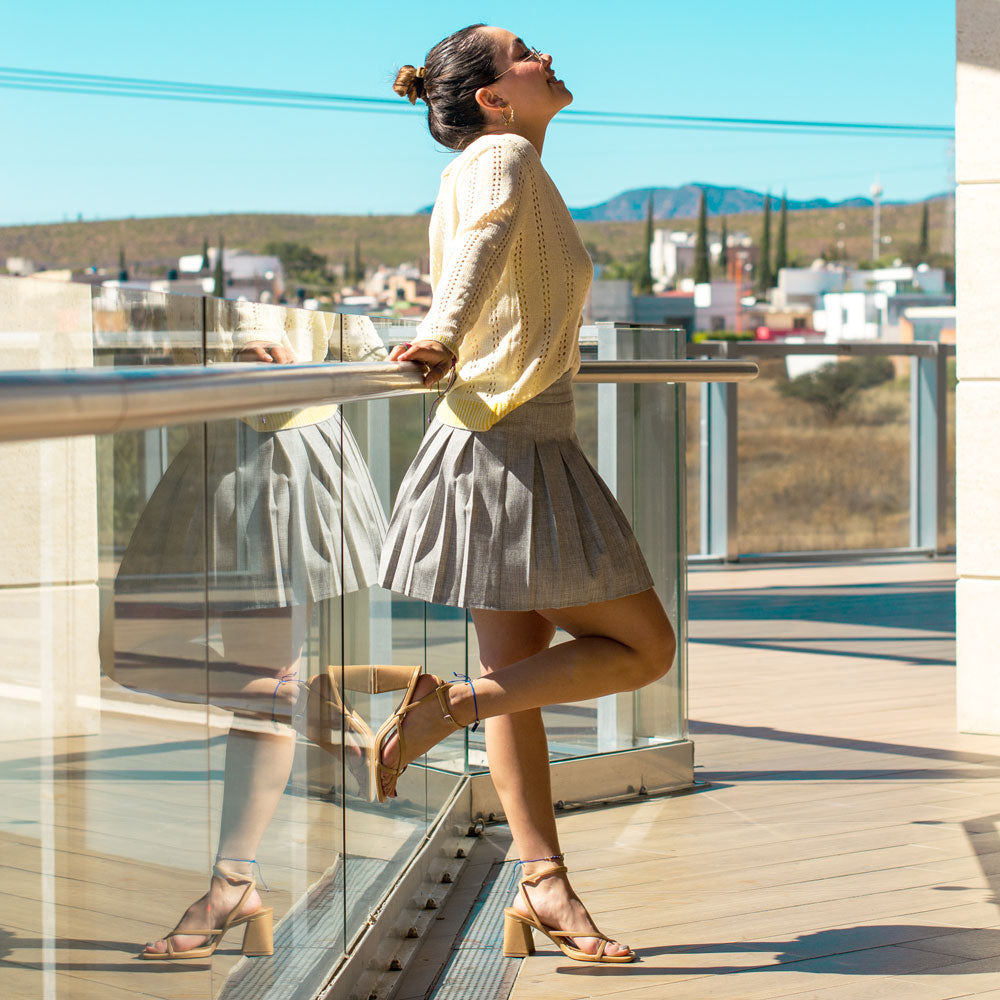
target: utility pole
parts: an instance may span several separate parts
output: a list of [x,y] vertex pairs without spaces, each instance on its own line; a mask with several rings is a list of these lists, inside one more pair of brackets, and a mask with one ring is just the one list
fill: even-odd
[[872,258],[873,264],[881,255],[880,210],[880,200],[883,190],[879,182],[877,173],[876,178],[870,190],[873,201]]

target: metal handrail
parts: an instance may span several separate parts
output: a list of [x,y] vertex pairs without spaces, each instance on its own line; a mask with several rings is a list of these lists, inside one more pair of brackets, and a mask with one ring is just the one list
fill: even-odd
[[[234,364],[156,368],[77,369],[62,371],[21,371],[0,373],[0,442],[101,434],[288,411],[314,405],[333,404],[426,391],[420,373],[411,362],[363,364],[328,363],[281,366]],[[668,361],[585,361],[575,380],[592,383],[747,381],[757,376],[757,364],[741,361],[672,360]]]
[[919,341],[899,343],[868,341],[857,341],[789,343],[780,341],[708,341],[688,345],[688,354],[722,358],[739,357],[764,359],[785,357],[790,355],[883,356],[934,357],[940,355],[951,356],[955,355],[955,345],[928,341]]

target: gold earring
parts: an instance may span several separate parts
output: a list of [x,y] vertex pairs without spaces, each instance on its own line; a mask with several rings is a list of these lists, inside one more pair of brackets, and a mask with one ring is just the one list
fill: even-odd
[[[504,124],[509,127],[513,124],[515,117],[514,109],[508,104],[504,104],[501,109],[501,117]],[[509,116],[504,113],[509,111]]]

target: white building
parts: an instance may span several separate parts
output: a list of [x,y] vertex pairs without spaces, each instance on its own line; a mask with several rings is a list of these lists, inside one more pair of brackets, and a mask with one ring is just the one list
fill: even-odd
[[772,303],[776,308],[785,309],[796,306],[817,307],[825,293],[845,290],[847,280],[846,268],[828,265],[821,261],[816,261],[810,268],[781,268],[778,273],[778,284],[772,295]]
[[653,239],[650,249],[650,265],[654,283],[667,284],[675,282],[678,276],[689,274],[694,270],[694,257],[696,238],[693,233],[660,229],[656,229],[653,234]]
[[[900,335],[900,322],[906,310],[912,307],[948,306],[952,304],[952,297],[944,294],[936,295],[914,292],[893,293],[881,290],[830,292],[823,296],[823,308],[814,314],[815,329],[824,330],[828,341],[879,339],[899,340]],[[886,279],[891,286],[891,279]]]
[[740,285],[734,282],[722,281],[694,284],[695,330],[716,332],[727,330],[738,329],[741,306],[740,297]]
[[[679,277],[693,274],[695,265],[696,233],[658,229],[653,233],[653,241],[650,247],[650,265],[654,283],[663,286],[675,283]],[[746,248],[752,246],[752,239],[745,231],[727,234],[726,244],[728,248]],[[718,264],[722,249],[721,234],[708,233],[709,260],[714,264]]]
[[922,264],[916,267],[903,265],[872,270],[863,270],[827,264],[817,260],[811,268],[781,268],[778,274],[778,285],[771,302],[778,308],[801,306],[821,307],[821,300],[830,292],[861,292],[882,293],[889,296],[905,295],[914,296],[925,295],[939,297],[945,296],[945,274],[943,270]]
[[[278,302],[286,292],[281,260],[277,256],[256,254],[238,249],[223,249],[223,269],[226,281],[225,298],[267,302]],[[188,278],[203,271],[203,254],[182,255],[178,260],[178,272]],[[214,272],[219,249],[212,247],[208,249],[209,272]],[[205,289],[208,294],[214,291],[214,280],[206,277],[211,286]]]

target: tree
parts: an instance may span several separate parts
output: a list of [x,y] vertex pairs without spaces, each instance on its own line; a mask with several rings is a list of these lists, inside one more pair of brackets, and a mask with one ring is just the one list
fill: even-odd
[[322,276],[325,271],[327,263],[326,257],[313,251],[310,247],[304,244],[288,241],[272,241],[264,245],[264,253],[275,256],[279,258],[285,271],[291,276],[303,276],[310,281]]
[[728,238],[727,227],[724,215],[721,222],[721,245],[719,259],[719,265],[722,270],[724,279],[728,274],[728,266],[729,258],[727,242]]
[[207,271],[210,269],[209,252],[208,239],[206,236],[203,240],[203,244],[202,261],[200,270]]
[[895,377],[895,370],[890,358],[864,357],[825,364],[817,370],[777,383],[780,392],[787,397],[801,400],[817,407],[828,423],[834,423],[853,403],[861,391],[891,380]]
[[756,272],[755,290],[759,297],[765,298],[773,283],[770,259],[771,197],[768,191],[765,199],[763,209],[763,225],[759,256]]
[[360,237],[355,237],[354,256],[351,279],[352,283],[359,286],[364,280],[365,274],[365,270],[361,255],[361,242]]
[[224,249],[224,245],[223,236],[220,234],[218,242],[214,276],[214,296],[225,299]]
[[703,188],[701,193],[695,251],[694,274],[695,283],[707,283],[711,281],[710,271],[707,224],[707,216],[706,195]]
[[635,290],[637,294],[651,294],[653,287],[653,282],[650,259],[654,233],[653,222],[653,193],[650,189],[647,200],[645,234],[645,252],[641,260],[639,273],[636,281]]
[[788,267],[787,235],[787,194],[783,193],[780,207],[779,224],[774,269],[775,276],[783,268]]
[[920,259],[917,263],[924,263],[929,253],[929,207],[926,201],[922,205],[921,219],[918,246],[918,255]]
[[119,254],[119,281],[127,281],[129,276],[126,263],[126,259],[124,247],[120,245]]

